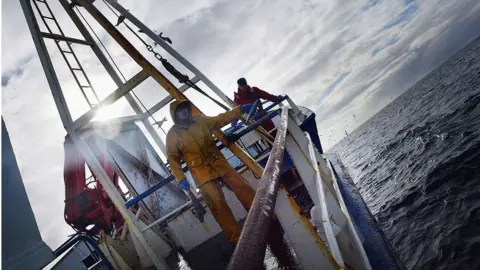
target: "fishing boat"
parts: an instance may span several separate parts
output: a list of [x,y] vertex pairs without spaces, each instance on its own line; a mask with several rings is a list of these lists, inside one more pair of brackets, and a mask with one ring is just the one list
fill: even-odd
[[[19,174],[2,175],[2,185],[9,178],[21,183],[11,188],[9,202],[25,206],[25,216],[30,224],[24,232],[32,241],[3,240],[3,248],[10,251],[1,264],[7,269],[61,269],[72,249],[82,246],[86,255],[77,263],[84,269],[255,269],[267,264],[267,268],[276,268],[275,260],[268,256],[266,239],[272,219],[277,219],[297,264],[291,269],[399,269],[403,268],[337,154],[324,152],[319,138],[314,111],[294,103],[295,97],[285,96],[272,103],[256,102],[249,114],[243,116],[242,124],[213,132],[219,148],[231,164],[256,191],[256,197],[248,213],[227,186],[223,188],[226,199],[237,221],[244,225],[238,245],[232,247],[195,187],[195,182],[185,164],[183,169],[192,188],[191,192],[183,192],[176,182],[165,159],[166,148],[153,115],[175,100],[188,100],[185,91],[195,91],[227,111],[235,107],[231,99],[201,72],[174,49],[169,39],[154,32],[116,1],[61,0],[52,2],[62,8],[51,8],[52,0],[19,0],[62,122],[67,134],[64,143],[65,221],[77,232],[55,251],[50,251],[39,235]],[[67,91],[79,91],[90,108],[74,120],[54,65],[45,41],[51,40],[65,62],[77,87]],[[79,47],[90,48],[118,88],[100,100],[88,74],[77,55],[85,50]],[[129,79],[124,77],[116,62],[98,36],[107,33],[142,70]],[[159,85],[157,91],[166,91],[169,95],[148,108],[134,95],[134,89],[150,77]],[[94,121],[96,115],[122,98],[126,99],[135,115],[113,117],[104,121]],[[74,38],[64,31],[57,18],[59,12],[65,12],[83,38]],[[15,229],[16,215],[2,218],[4,236]],[[139,39],[146,46],[143,54],[120,30],[129,31],[129,37]],[[276,137],[262,128],[262,123],[272,119],[276,124]],[[116,22],[112,23],[101,10],[110,11]],[[15,172],[14,152],[10,146],[11,166]],[[90,23],[101,26],[103,33],[96,33]],[[9,137],[2,124],[2,136]],[[196,106],[193,113],[203,114]],[[187,70],[190,77],[178,70]],[[208,95],[205,87],[214,95]],[[73,269],[70,264],[64,269]]]

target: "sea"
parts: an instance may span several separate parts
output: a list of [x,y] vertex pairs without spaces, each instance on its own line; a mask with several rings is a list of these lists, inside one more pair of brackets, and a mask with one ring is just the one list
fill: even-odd
[[407,269],[480,269],[480,38],[477,38],[463,49],[396,99],[329,150],[339,154],[369,207]]

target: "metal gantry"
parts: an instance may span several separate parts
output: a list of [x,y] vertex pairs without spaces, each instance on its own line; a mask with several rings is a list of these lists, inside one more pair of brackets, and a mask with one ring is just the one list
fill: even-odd
[[[64,32],[61,27],[51,9],[47,1],[41,0],[33,0],[33,3],[36,9],[48,32],[40,32],[40,35],[44,38],[53,39],[56,45],[67,65],[74,79],[81,91],[90,108],[94,107],[98,103],[99,99],[91,82],[80,62],[72,47],[72,44],[78,44],[90,46],[95,45],[91,42],[77,39],[65,36]],[[57,29],[57,33],[54,33],[54,29],[49,24],[47,20],[52,21]],[[45,9],[49,14],[44,15]],[[73,59],[73,62],[70,57],[66,55],[71,55]],[[90,101],[93,97],[96,101]],[[41,8],[42,5],[45,8]],[[85,91],[89,90],[89,92]]]
[[[166,42],[158,35],[139,20],[132,14],[115,0],[104,0],[119,12],[120,14],[124,16],[150,38],[167,52],[180,63],[188,70],[194,74],[194,79],[192,79],[195,83],[199,81],[203,82],[219,97],[229,106],[233,108],[235,105],[232,100],[211,81],[198,69],[181,55]],[[158,103],[157,105],[152,107],[149,111],[153,112],[164,106],[161,106],[167,99],[160,101],[163,103]],[[172,97],[169,97],[170,101],[172,100]],[[181,88],[179,89],[184,91],[185,90]]]
[[[66,36],[62,30],[47,2],[43,0],[19,0],[21,5],[30,31],[61,119],[64,127],[85,159],[91,170],[97,177],[112,201],[123,217],[129,229],[141,244],[157,269],[167,269],[165,262],[159,258],[139,227],[138,222],[134,215],[125,207],[123,198],[111,181],[92,150],[86,142],[81,129],[88,125],[100,109],[112,104],[124,96],[137,115],[123,120],[141,120],[149,133],[162,152],[166,155],[165,144],[149,121],[148,116],[154,113],[174,99],[181,100],[187,99],[183,92],[189,88],[186,84],[178,89],[140,53],[90,1],[82,0],[75,1],[93,17],[142,68],[140,72],[124,83],[121,78],[83,23],[74,9],[75,5],[64,0],[59,1],[70,18],[82,35],[84,40],[77,39]],[[46,38],[55,40],[56,44],[72,73],[91,109],[75,120],[73,120],[44,40]],[[89,45],[118,88],[112,93],[101,101],[97,97],[84,69],[75,54],[71,44]],[[107,1],[119,12],[138,27],[188,69],[196,75],[191,81],[195,83],[201,80],[208,86],[225,102],[232,108],[233,102],[195,67],[169,46],[158,36],[115,1]],[[145,112],[141,108],[130,92],[149,77],[155,79],[170,95]],[[236,144],[228,143],[223,133],[218,129],[214,133],[246,166],[260,176],[263,172],[262,168],[241,149]],[[38,9],[42,21],[47,25],[48,33],[41,31],[31,3]],[[58,34],[54,32],[48,26],[47,20],[52,20],[59,30]],[[84,93],[85,89],[90,89],[97,102],[91,102],[89,96]],[[40,4],[45,5],[50,14],[41,13]],[[78,72],[82,75],[89,85],[81,84]],[[70,63],[66,54],[73,54],[75,62]],[[61,48],[60,42],[65,42],[67,50]],[[194,110],[199,113],[195,106]]]

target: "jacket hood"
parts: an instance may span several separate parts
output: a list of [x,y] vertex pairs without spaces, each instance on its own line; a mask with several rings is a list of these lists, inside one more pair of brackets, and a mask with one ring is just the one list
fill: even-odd
[[178,107],[183,104],[187,104],[189,105],[190,113],[190,117],[192,117],[191,111],[191,105],[192,105],[190,101],[186,100],[176,100],[170,104],[170,112],[173,122],[177,125],[183,126],[182,124],[178,122],[175,116],[175,113]]

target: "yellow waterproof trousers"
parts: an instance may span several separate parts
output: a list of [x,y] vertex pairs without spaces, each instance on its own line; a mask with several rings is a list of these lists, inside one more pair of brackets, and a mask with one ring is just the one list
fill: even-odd
[[[234,216],[225,199],[221,184],[220,183],[221,179],[217,179],[205,183],[200,186],[200,191],[204,200],[218,223],[227,236],[231,244],[235,245],[240,237],[241,229]],[[249,210],[253,201],[255,195],[254,191],[242,177],[232,167],[222,178],[223,182],[230,190],[234,192],[237,197],[247,211]]]
[[[222,178],[206,182],[200,186],[200,191],[204,200],[207,204],[216,220],[228,238],[230,243],[235,246],[238,241],[241,233],[241,228],[234,216],[225,199],[220,181],[232,191],[233,191],[246,210],[249,210],[253,202],[255,192],[248,184],[239,173],[232,168]],[[278,219],[274,218],[271,224],[271,228],[268,242],[271,250],[277,259],[279,264],[284,269],[297,269],[295,259],[283,237],[283,230]]]

